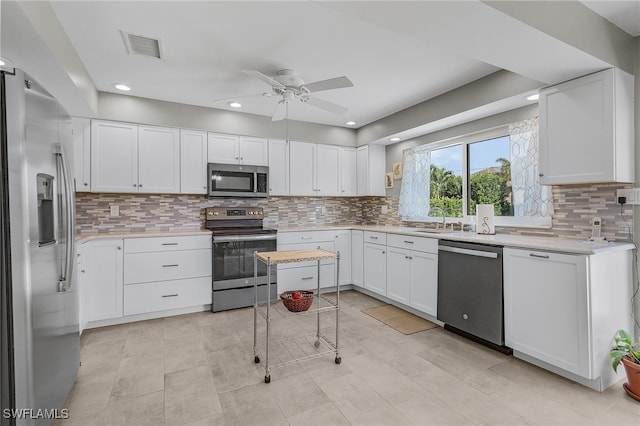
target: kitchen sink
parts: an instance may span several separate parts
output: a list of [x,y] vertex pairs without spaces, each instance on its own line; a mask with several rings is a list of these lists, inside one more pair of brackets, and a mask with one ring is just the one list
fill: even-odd
[[442,233],[449,233],[456,232],[449,229],[419,229],[414,232],[429,233],[439,234]]

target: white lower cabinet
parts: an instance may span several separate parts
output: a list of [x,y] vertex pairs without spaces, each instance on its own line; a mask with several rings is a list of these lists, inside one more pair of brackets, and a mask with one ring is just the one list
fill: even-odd
[[416,237],[402,235],[388,234],[387,239],[387,296],[391,299],[410,306],[435,317],[437,313],[437,257],[438,243],[436,239]]
[[352,283],[354,286],[363,287],[364,275],[364,245],[363,240],[364,236],[364,232],[360,230],[351,230],[351,261]]
[[352,269],[351,252],[352,254],[351,245],[351,230],[339,230],[335,232],[334,243],[335,251],[339,253],[340,257],[339,270],[339,285],[347,285],[352,283]]
[[206,305],[211,303],[211,279],[212,267],[211,238],[208,234],[203,236],[142,238],[125,239],[124,272],[124,315],[130,315]]
[[[387,295],[387,247],[384,245],[364,242],[364,288],[371,291],[379,294],[385,296]],[[367,233],[365,232],[365,238]]]
[[144,283],[129,285],[125,285],[124,290],[124,315],[131,315],[203,305],[211,303],[211,277],[204,277],[178,280]]
[[514,355],[569,377],[597,390],[603,390],[618,379],[613,373],[608,356],[612,340],[618,329],[628,329],[632,327],[629,303],[631,295],[631,251],[609,252],[590,256],[504,248],[504,289],[505,343],[514,350]]
[[387,284],[386,295],[391,299],[407,305],[409,304],[410,292],[411,270],[411,262],[410,251],[393,247],[389,247],[387,255]]
[[82,256],[83,260],[79,266],[79,273],[78,284],[81,288],[81,316],[85,324],[94,321],[106,320],[123,317],[123,239],[106,239],[85,242],[82,247]]
[[[309,262],[286,263],[277,265],[278,271],[278,294],[291,290],[308,290],[317,288],[317,261],[311,261]],[[278,251],[295,250],[306,250],[319,248],[334,252],[336,251],[335,244],[335,231],[306,231],[304,232],[282,232],[278,233],[278,240],[277,247]],[[320,288],[326,288],[335,286],[335,265],[334,260],[322,260],[320,263]]]

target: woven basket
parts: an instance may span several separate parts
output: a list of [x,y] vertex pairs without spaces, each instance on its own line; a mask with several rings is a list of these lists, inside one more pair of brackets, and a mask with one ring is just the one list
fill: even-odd
[[[300,312],[308,310],[312,303],[313,302],[314,294],[312,291],[300,290],[296,290],[292,291],[287,291],[281,294],[280,297],[284,305],[289,311],[294,312]],[[300,293],[303,297],[299,299],[293,299],[293,293]]]

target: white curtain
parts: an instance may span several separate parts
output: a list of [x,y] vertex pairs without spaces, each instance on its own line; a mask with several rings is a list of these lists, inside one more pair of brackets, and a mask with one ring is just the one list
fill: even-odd
[[514,217],[552,217],[554,213],[552,198],[552,187],[539,184],[539,169],[538,165],[539,151],[539,140],[538,117],[528,119],[509,125],[510,150],[511,154],[510,162],[514,213]]
[[403,157],[403,176],[400,195],[399,206],[399,213],[403,220],[423,220],[427,218],[430,207],[430,151],[424,146],[404,150]]

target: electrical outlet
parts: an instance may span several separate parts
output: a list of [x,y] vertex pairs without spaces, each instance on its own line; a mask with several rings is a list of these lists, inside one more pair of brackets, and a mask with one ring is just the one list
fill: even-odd
[[324,215],[322,216],[326,215],[326,207],[327,206],[323,205],[321,207],[321,215]]
[[381,214],[387,214],[388,212],[388,206],[386,205],[382,205],[381,208]]
[[110,205],[110,216],[113,217],[118,217],[120,214],[118,205]]
[[627,189],[618,189],[616,192],[616,203],[618,197],[626,197],[626,204],[633,205],[640,205],[640,188],[631,188]]

